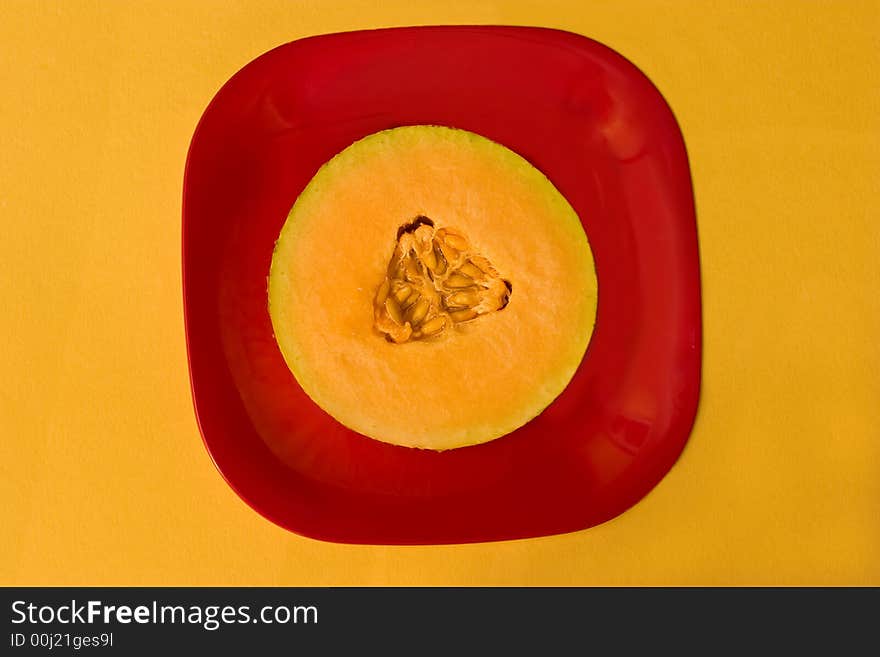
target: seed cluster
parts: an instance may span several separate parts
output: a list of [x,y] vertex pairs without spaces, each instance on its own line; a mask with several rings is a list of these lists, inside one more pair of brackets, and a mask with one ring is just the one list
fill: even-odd
[[448,227],[438,228],[428,217],[420,216],[400,228],[385,279],[378,288],[374,301],[374,325],[390,342],[399,343],[436,337],[453,325],[473,320],[480,316],[503,309],[508,304],[512,288],[509,282],[501,278],[488,259],[475,252],[466,237],[459,231]]

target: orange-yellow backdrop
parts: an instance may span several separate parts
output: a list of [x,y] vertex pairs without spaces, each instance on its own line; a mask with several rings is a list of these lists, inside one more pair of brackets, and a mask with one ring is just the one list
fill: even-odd
[[[880,189],[880,2],[532,1],[291,0],[251,2],[48,2],[5,0],[0,6],[0,437],[0,584],[361,585],[880,584]],[[223,82],[243,64],[280,43],[313,34],[381,26],[437,23],[533,24],[568,29],[599,39],[633,60],[657,83],[680,120],[691,159],[701,243],[705,325],[704,380],[699,418],[683,456],[665,479],[637,506],[602,526],[563,536],[491,544],[413,547],[353,546],[322,543],[283,531],[251,511],[220,478],[202,445],[191,407],[183,332],[179,241],[182,174],[189,138],[204,107]]]

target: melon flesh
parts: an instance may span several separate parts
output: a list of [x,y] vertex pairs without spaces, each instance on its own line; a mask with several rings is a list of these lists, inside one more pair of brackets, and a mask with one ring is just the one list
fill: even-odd
[[[597,286],[590,246],[576,212],[542,173],[509,149],[471,132],[432,126],[412,126],[372,134],[340,152],[317,172],[291,209],[275,247],[269,277],[269,310],[275,336],[287,365],[305,392],[338,422],[370,438],[407,447],[442,450],[483,443],[506,435],[535,417],[562,392],[583,359],[595,321]],[[396,344],[374,327],[374,302],[385,277],[400,229],[418,217],[429,217],[436,226],[459,230],[510,284],[512,293],[503,308],[449,328],[433,338]]]

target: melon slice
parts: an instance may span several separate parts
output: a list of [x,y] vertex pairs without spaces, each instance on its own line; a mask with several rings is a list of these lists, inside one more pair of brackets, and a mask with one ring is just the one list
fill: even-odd
[[499,144],[468,131],[432,126],[412,126],[388,130],[365,137],[336,155],[319,170],[294,204],[276,242],[269,275],[268,304],[275,337],[287,365],[305,392],[338,422],[370,438],[406,447],[445,450],[483,443],[507,435],[541,413],[566,387],[584,356],[596,318],[597,284],[590,246],[577,214],[549,180],[523,158]]

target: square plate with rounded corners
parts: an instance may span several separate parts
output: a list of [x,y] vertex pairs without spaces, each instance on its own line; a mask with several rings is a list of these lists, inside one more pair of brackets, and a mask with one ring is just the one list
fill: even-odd
[[[661,94],[633,64],[603,45],[577,34],[541,28],[458,26],[384,29],[311,37],[277,47],[248,64],[224,85],[205,111],[192,139],[186,165],[183,206],[183,291],[190,376],[196,414],[207,450],[227,482],[254,510],[293,532],[328,541],[383,544],[459,543],[532,537],[581,530],[615,517],[648,493],[674,464],[686,442],[696,414],[700,388],[701,324],[698,242],[690,172],[680,129]],[[304,394],[285,364],[275,342],[267,309],[267,275],[275,240],[297,196],[322,164],[357,139],[384,129],[411,124],[434,124],[471,130],[513,149],[545,173],[579,213],[593,249],[599,285],[597,323],[587,354],[564,393],[538,417],[515,432],[486,444],[438,453],[393,446],[361,436],[336,423]],[[340,233],[340,258],[350,245]]]

